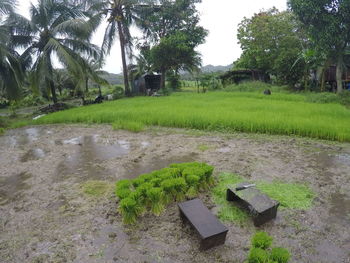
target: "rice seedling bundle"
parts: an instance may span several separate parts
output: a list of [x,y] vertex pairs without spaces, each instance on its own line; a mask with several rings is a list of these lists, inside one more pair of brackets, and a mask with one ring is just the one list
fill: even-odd
[[200,190],[206,190],[214,181],[212,174],[214,168],[208,164],[193,162],[189,163],[174,164],[167,168],[140,175],[134,179],[128,180],[126,179],[118,181],[115,188],[115,194],[119,199],[119,210],[123,217],[124,224],[133,224],[137,222],[137,218],[141,216],[147,211],[149,211],[158,217],[163,212],[168,204],[177,201],[181,201],[186,198],[190,199],[198,196]]

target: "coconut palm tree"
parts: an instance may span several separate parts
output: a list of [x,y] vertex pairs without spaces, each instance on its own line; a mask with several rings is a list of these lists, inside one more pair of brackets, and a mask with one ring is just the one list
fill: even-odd
[[54,65],[54,58],[57,58],[60,63],[70,72],[78,73],[76,72],[82,72],[85,65],[83,57],[90,56],[97,59],[100,55],[100,49],[89,42],[92,34],[96,27],[88,19],[79,5],[72,5],[70,1],[64,0],[39,0],[37,5],[31,5],[30,12],[30,21],[17,14],[10,14],[8,21],[12,30],[14,44],[25,49],[21,56],[26,66],[31,70],[31,87],[37,90],[44,86],[51,94],[53,102],[57,103],[55,84],[53,79]]
[[10,34],[10,27],[7,25],[6,20],[2,20],[1,18],[14,13],[15,1],[3,0],[0,3],[0,64],[0,91],[6,95],[8,99],[12,100],[20,98],[20,92],[23,82],[24,78],[24,74],[23,72],[19,54],[15,50],[13,46],[12,41]]

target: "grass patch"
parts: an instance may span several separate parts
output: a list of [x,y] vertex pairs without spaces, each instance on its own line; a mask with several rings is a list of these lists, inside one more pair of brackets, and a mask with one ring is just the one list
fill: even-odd
[[85,194],[94,197],[100,197],[104,196],[110,192],[112,191],[113,187],[114,186],[109,183],[104,181],[90,180],[91,181],[87,181],[82,184],[82,189]]
[[[292,135],[339,141],[350,141],[350,128],[349,123],[350,111],[340,104],[328,104],[306,103],[304,95],[281,93],[274,93],[270,96],[251,92],[211,92],[203,94],[187,93],[180,93],[164,97],[139,97],[108,102],[98,105],[94,105],[72,109],[47,115],[34,122],[38,124],[65,123],[120,123],[128,128],[138,130],[139,125],[185,128],[210,131],[241,132]],[[136,122],[131,125],[123,124],[125,122]]]
[[210,147],[209,146],[204,144],[201,144],[197,146],[197,149],[200,151],[204,152],[210,149]]
[[118,129],[127,130],[133,132],[139,132],[144,131],[145,127],[145,126],[142,122],[130,121],[119,121],[113,123],[112,126],[114,130],[120,130]]
[[[257,188],[262,192],[266,194],[270,197],[280,202],[281,208],[296,209],[308,209],[312,206],[312,202],[315,196],[311,189],[307,185],[294,183],[290,183],[274,182],[270,183],[264,182],[257,182]],[[234,185],[241,182],[246,181],[243,177],[235,174],[223,173],[219,175],[218,184],[212,190],[212,196],[214,201],[219,207],[219,211],[218,215],[221,220],[226,221],[233,221],[241,224],[247,220],[248,214],[244,211],[226,200],[226,190],[229,185]]]
[[212,190],[212,196],[215,203],[219,206],[219,210],[218,215],[221,220],[225,221],[229,221],[238,223],[243,224],[246,222],[249,217],[247,213],[243,210],[234,205],[226,200],[226,191],[228,185],[236,184],[245,180],[241,176],[234,174],[227,173],[223,173],[219,175],[218,183]]

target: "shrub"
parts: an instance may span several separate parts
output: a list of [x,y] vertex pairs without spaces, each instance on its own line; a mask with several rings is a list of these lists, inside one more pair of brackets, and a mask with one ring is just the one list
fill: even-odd
[[255,248],[267,249],[268,248],[271,246],[273,239],[273,238],[269,236],[266,232],[258,232],[253,236],[252,241],[252,246]]
[[350,92],[349,90],[345,90],[337,96],[339,96],[340,103],[346,106],[350,106]]
[[115,86],[113,90],[113,99],[119,99],[123,98],[125,93],[123,87],[119,86]]
[[269,257],[268,252],[263,249],[254,247],[255,248],[251,248],[248,258],[248,262],[251,263],[268,263]]
[[339,103],[340,101],[338,94],[326,92],[321,92],[323,93],[310,93],[306,96],[306,100],[307,102],[316,103]]
[[290,254],[288,250],[284,248],[278,247],[274,247],[276,248],[272,248],[271,252],[270,259],[271,260],[275,262],[282,263],[287,263],[289,260],[291,255]]

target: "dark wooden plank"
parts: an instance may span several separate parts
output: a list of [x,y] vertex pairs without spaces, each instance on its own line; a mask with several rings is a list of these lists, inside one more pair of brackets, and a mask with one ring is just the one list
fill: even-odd
[[227,232],[228,230],[208,209],[202,202],[201,200],[197,199],[192,200],[181,203],[178,205],[181,212],[188,220],[191,224],[197,231],[203,240],[205,239],[221,233]]

